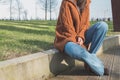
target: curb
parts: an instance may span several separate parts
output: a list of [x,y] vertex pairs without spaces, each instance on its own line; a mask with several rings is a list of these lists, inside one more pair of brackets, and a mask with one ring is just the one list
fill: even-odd
[[[12,60],[1,61],[0,64],[0,80],[46,80],[57,75],[58,74],[66,70],[71,68],[80,63],[80,61],[75,60],[71,58],[70,57],[63,54],[59,54],[59,53],[56,49],[53,49],[49,50],[43,52],[39,52],[34,54],[23,56],[18,58],[10,59]],[[119,46],[120,46],[120,35],[116,35],[118,36],[109,37],[104,40],[103,44],[99,50],[98,49],[97,55],[101,55],[103,52],[104,51],[105,51],[112,48],[112,47]]]

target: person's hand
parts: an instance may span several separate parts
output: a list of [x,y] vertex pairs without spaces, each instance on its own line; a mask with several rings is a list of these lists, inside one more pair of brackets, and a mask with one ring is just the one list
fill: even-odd
[[83,39],[80,37],[78,37],[77,40],[77,44],[82,45],[83,45]]

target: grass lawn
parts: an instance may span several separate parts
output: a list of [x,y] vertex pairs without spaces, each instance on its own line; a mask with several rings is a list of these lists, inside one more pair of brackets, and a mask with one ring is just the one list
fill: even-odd
[[[0,60],[4,60],[9,59],[16,57],[23,56],[21,55],[31,54],[36,52],[43,51],[48,49],[53,48],[53,43],[55,35],[55,29],[56,21],[0,21]],[[112,31],[113,30],[112,25],[113,27],[112,22],[106,22],[109,24],[109,28],[110,30],[107,35],[111,35],[113,34]],[[91,22],[91,24],[93,24],[96,22]]]
[[53,43],[55,34],[55,29],[56,21],[45,21],[47,22],[43,21],[0,21],[0,60],[4,60],[9,59],[23,55],[29,54],[45,50],[49,49],[53,47]]

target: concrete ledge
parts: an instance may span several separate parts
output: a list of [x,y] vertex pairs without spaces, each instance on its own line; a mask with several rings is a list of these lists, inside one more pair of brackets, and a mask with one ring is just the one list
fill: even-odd
[[[51,50],[46,51],[33,54],[17,58],[13,59],[0,62],[0,80],[45,80],[58,74],[66,70],[71,68],[76,65],[80,63],[80,60],[79,62],[74,60],[74,59],[71,58],[66,55],[62,54],[58,54],[60,53],[55,49],[51,49]],[[99,55],[104,51],[113,47],[118,46],[120,45],[120,36],[112,36],[114,37],[109,37],[105,39],[103,44],[101,48],[99,49],[98,54]]]
[[62,55],[57,52],[57,50],[53,49],[51,50],[45,51],[44,53],[42,52],[37,53],[21,57],[13,59],[0,62],[0,80],[45,80],[58,74],[64,71],[69,68],[73,67],[74,65],[74,60],[67,56]]
[[46,76],[50,75],[48,74],[49,72],[49,66],[48,68],[49,64],[49,61],[47,55],[48,54],[44,54],[40,52],[40,53],[33,54],[31,55],[25,56],[18,58],[5,61],[1,62],[0,63],[0,80],[40,80],[42,78],[46,78]]
[[117,36],[108,37],[105,39],[102,45],[98,51],[97,50],[97,55],[100,55],[105,51],[114,47],[120,46],[120,35],[115,35]]

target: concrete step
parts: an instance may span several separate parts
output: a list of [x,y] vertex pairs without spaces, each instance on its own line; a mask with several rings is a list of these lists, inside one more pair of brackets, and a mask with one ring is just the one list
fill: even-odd
[[84,69],[84,65],[83,63],[79,65],[74,67],[71,69],[64,72],[60,74],[54,78],[50,79],[51,80],[120,80],[120,45],[119,47],[115,47],[112,49],[110,49],[103,53],[104,54],[98,57],[103,61],[103,62],[105,66],[106,67],[108,68],[110,72],[108,76],[105,75],[100,77],[101,76],[97,76],[93,73],[89,72]]

